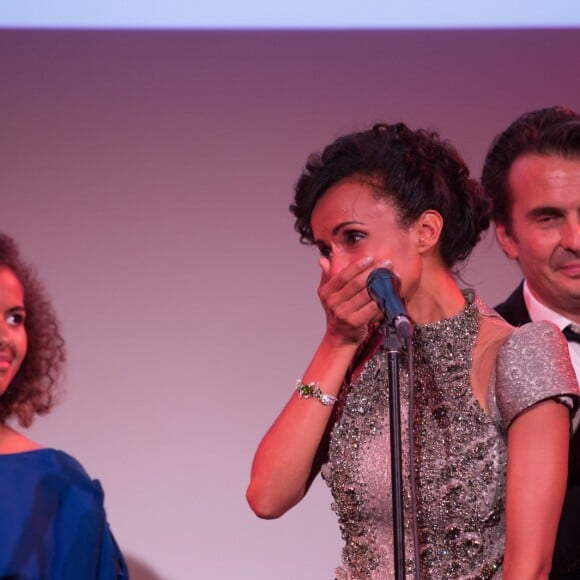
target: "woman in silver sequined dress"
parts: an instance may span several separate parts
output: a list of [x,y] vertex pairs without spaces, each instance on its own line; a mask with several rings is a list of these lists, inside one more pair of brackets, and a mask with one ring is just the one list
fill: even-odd
[[[370,271],[387,263],[401,278],[401,295],[414,326],[414,406],[413,425],[420,577],[437,580],[446,578],[526,580],[547,578],[565,487],[570,420],[578,405],[578,387],[561,333],[549,323],[533,323],[514,330],[471,290],[460,290],[453,274],[455,265],[466,258],[489,224],[487,203],[458,153],[436,134],[397,125],[377,125],[370,130],[340,137],[320,154],[311,156],[297,184],[292,210],[302,242],[316,245],[320,251],[321,278],[318,293],[328,321],[325,334],[293,396],[259,445],[246,498],[259,517],[278,518],[302,499],[319,471],[331,488],[344,542],[341,566],[334,573],[339,580],[394,578],[388,402],[388,364],[377,327],[383,317],[365,288]],[[411,502],[407,426],[409,387],[403,346],[401,372],[401,415],[403,430],[403,497],[406,516]],[[405,518],[406,574],[414,576],[416,569],[409,519]]]

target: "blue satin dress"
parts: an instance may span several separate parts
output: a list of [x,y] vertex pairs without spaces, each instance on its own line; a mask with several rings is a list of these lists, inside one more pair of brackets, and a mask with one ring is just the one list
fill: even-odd
[[64,452],[52,449],[39,449],[21,453],[0,455],[0,578],[24,580],[123,580],[129,578],[125,561],[108,526],[104,506],[104,494],[99,482],[90,478],[78,461]]

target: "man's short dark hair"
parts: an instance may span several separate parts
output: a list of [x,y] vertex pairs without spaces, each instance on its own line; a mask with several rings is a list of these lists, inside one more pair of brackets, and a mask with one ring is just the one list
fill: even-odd
[[566,159],[580,159],[580,115],[571,109],[555,106],[525,113],[517,119],[504,131],[495,137],[487,154],[482,174],[481,182],[485,193],[492,202],[492,217],[495,222],[504,225],[509,229],[511,218],[511,202],[508,187],[508,177],[510,169],[516,159],[526,154],[535,154],[560,157]]

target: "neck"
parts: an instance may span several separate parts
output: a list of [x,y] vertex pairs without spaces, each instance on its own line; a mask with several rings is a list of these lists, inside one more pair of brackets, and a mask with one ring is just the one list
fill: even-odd
[[577,304],[572,305],[570,299],[564,304],[557,303],[553,300],[546,299],[547,297],[536,291],[536,289],[530,284],[529,280],[526,280],[527,290],[539,305],[577,324],[580,324],[580,299],[576,300]]
[[6,425],[0,422],[0,454],[6,454],[19,453],[33,450],[41,448],[38,444],[27,438]]
[[465,298],[450,272],[443,270],[431,276],[423,276],[419,285],[407,301],[407,309],[410,317],[415,323],[424,324],[435,322],[449,318],[464,310],[466,303]]

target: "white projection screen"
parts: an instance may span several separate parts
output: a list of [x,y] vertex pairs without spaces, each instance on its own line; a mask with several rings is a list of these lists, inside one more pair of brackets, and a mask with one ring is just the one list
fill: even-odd
[[[53,296],[69,347],[63,399],[49,416],[37,419],[28,435],[44,445],[67,450],[105,487],[108,519],[136,580],[246,579],[251,580],[330,579],[340,559],[341,540],[328,489],[318,479],[302,503],[279,520],[261,521],[250,512],[244,498],[254,448],[291,393],[322,334],[325,322],[315,293],[319,277],[316,251],[300,245],[288,209],[295,181],[308,154],[343,133],[384,121],[436,129],[460,149],[476,177],[491,139],[521,112],[558,103],[580,110],[580,10],[577,2],[528,2],[519,9],[488,1],[465,15],[465,3],[391,2],[295,2],[285,7],[263,2],[215,3],[69,2],[0,1],[0,230],[14,236]],[[490,233],[480,244],[462,274],[462,285],[475,287],[492,306],[506,296],[520,280],[519,269],[502,255]]]
[[0,25],[9,27],[66,28],[179,29],[390,29],[515,28],[577,27],[580,23],[580,5],[574,0],[555,0],[547,6],[545,0],[529,0],[525,3],[511,5],[501,0],[490,0],[478,3],[467,3],[460,0],[440,0],[435,4],[430,0],[408,0],[404,2],[389,0],[318,0],[314,1],[298,0],[283,4],[274,4],[265,0],[217,0],[213,2],[193,2],[185,0],[123,0],[102,0],[95,2],[72,0],[53,0],[47,3],[36,0],[3,0],[0,6]]

